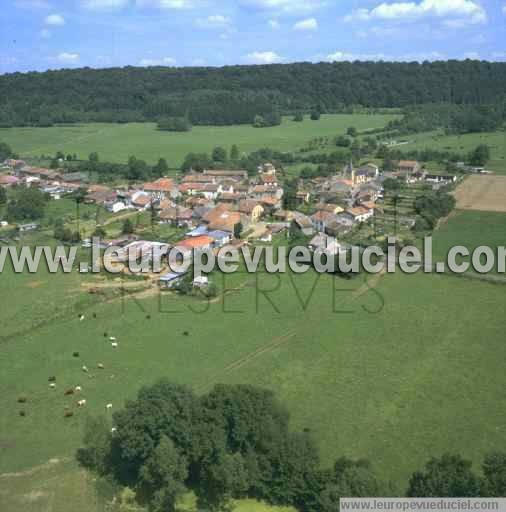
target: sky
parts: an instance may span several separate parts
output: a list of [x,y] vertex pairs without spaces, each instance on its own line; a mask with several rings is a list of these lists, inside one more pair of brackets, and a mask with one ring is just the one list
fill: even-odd
[[476,59],[506,61],[506,0],[141,0],[0,0],[0,74],[22,71],[85,67],[99,68],[123,66],[219,66],[235,64],[262,64],[308,61],[380,60],[411,61],[458,59]]

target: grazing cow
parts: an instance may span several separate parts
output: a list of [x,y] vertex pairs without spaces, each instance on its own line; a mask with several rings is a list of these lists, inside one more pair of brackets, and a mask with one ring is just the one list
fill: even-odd
[[81,322],[84,321],[85,317],[84,315],[80,315],[79,318],[79,319]]
[[102,370],[106,368],[105,367],[102,363],[98,363],[97,367]]
[[86,401],[87,400],[83,399],[77,402],[78,407],[82,407],[86,405]]
[[64,392],[65,396],[69,396],[74,394],[75,390],[74,392],[74,389],[68,389],[65,393]]
[[51,389],[55,389],[56,388],[56,384],[54,383],[50,383],[50,385],[49,385]]
[[87,367],[85,366],[83,366],[82,369],[83,372],[87,373],[89,371]]
[[56,378],[55,376],[51,376],[48,378],[48,382],[56,382]]
[[113,348],[118,348],[118,343],[114,342],[112,342],[111,345]]
[[117,340],[117,338],[116,337],[112,337],[112,336],[108,339],[112,342],[118,341]]
[[79,352],[73,352],[73,357],[77,358],[81,355],[80,354]]
[[26,411],[22,410],[19,412],[19,414],[21,417],[25,417],[26,415]]
[[64,416],[65,418],[69,418],[73,416],[75,414],[71,411],[65,411]]
[[116,427],[112,427],[111,429],[111,433],[113,434],[117,432],[117,428]]
[[76,386],[75,388],[75,392],[81,392],[82,390],[81,386]]
[[113,407],[111,403],[110,403],[106,405],[106,409],[109,410],[113,409],[111,408]]

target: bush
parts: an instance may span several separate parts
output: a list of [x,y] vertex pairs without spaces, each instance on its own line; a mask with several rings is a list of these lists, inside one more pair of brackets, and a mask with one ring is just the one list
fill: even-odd
[[184,117],[169,117],[164,119],[159,120],[158,125],[158,130],[166,131],[185,132],[191,131],[192,127],[191,123],[188,118]]

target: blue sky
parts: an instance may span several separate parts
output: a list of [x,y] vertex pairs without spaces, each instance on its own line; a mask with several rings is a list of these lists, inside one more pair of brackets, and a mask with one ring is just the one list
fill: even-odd
[[506,0],[64,0],[1,0],[0,19],[0,73],[88,66],[92,67],[164,65],[177,66],[242,64],[305,61],[375,60],[427,60],[476,58],[506,61]]

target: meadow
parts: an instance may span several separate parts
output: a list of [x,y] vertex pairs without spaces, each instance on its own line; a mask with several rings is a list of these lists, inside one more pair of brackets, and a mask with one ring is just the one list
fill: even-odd
[[[13,486],[8,477],[0,477],[0,497],[13,511],[21,493],[30,494],[31,469],[56,458],[64,462],[53,469],[70,481],[68,492],[75,493],[76,466],[67,466],[80,442],[85,417],[89,414],[106,414],[105,404],[112,402],[116,410],[141,387],[165,375],[202,393],[218,382],[249,383],[274,389],[290,411],[294,430],[308,429],[317,441],[325,466],[338,456],[365,457],[402,492],[412,471],[420,467],[431,456],[454,451],[478,462],[484,453],[504,446],[506,413],[504,390],[506,379],[502,366],[506,354],[503,286],[438,275],[390,275],[345,280],[309,273],[302,275],[231,275],[219,286],[231,291],[210,303],[155,292],[137,300],[86,295],[80,282],[101,281],[93,276],[22,275],[2,273],[1,294],[9,297],[7,308],[2,307],[2,340],[0,416],[1,473],[24,472]],[[89,404],[82,410],[75,406],[76,397],[64,397],[65,389],[80,385]],[[119,349],[113,349],[103,333],[118,337]],[[49,390],[48,376],[57,376],[57,390]],[[64,407],[70,406],[75,414],[73,418],[63,418]],[[93,505],[77,505],[76,510],[100,510]],[[25,394],[29,401],[21,406],[16,399]],[[83,364],[89,367],[91,377],[80,370]],[[84,323],[77,320],[80,312],[86,313]],[[27,417],[18,416],[20,409],[26,410]],[[105,370],[96,369],[99,362],[105,365]]]
[[463,155],[467,155],[471,151],[481,144],[485,144],[489,146],[491,153],[491,159],[486,166],[486,168],[498,174],[506,175],[506,131],[501,131],[486,133],[478,133],[458,135],[446,135],[437,131],[414,134],[403,138],[408,143],[398,146],[399,150],[406,151],[414,149],[422,150],[428,148],[435,150],[456,152]]
[[7,143],[23,157],[38,157],[42,155],[53,155],[58,151],[77,155],[81,159],[86,159],[90,153],[96,151],[103,161],[125,163],[131,154],[152,164],[162,157],[166,159],[170,167],[178,168],[184,160],[185,155],[191,152],[211,152],[214,147],[222,146],[229,150],[232,144],[236,144],[241,152],[248,152],[266,147],[281,151],[292,151],[299,148],[313,138],[343,135],[348,127],[353,126],[360,130],[380,128],[400,116],[394,115],[341,114],[343,115],[323,115],[319,121],[311,121],[308,116],[300,124],[285,116],[282,125],[268,128],[254,128],[248,125],[232,126],[194,126],[191,132],[182,133],[159,131],[154,123],[106,124],[89,124],[61,126],[46,128],[18,128],[0,129],[0,140]]

